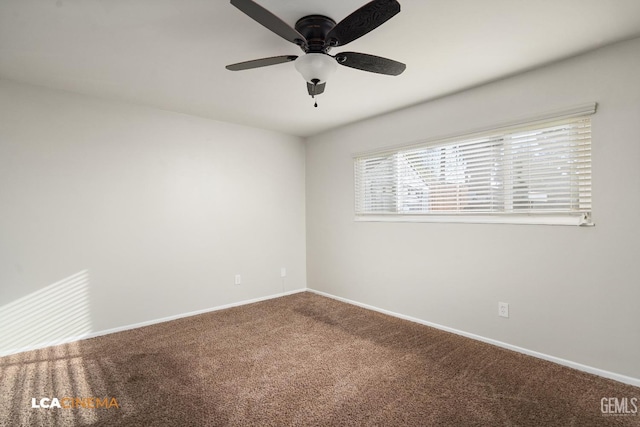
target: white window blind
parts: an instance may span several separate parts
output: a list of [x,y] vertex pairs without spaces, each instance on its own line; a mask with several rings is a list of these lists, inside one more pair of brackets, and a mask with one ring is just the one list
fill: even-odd
[[589,222],[591,210],[591,121],[589,115],[530,126],[522,126],[504,131],[489,132],[465,139],[431,143],[381,153],[358,156],[354,159],[355,175],[355,209],[357,217],[378,216],[442,216],[524,217],[578,217],[577,223]]

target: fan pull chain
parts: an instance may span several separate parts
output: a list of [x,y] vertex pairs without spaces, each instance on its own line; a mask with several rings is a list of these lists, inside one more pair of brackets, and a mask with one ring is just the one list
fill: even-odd
[[313,85],[311,97],[314,99],[314,107],[316,108],[318,107],[317,100],[315,100],[315,96],[317,93],[317,86],[320,81],[319,79],[313,79],[311,82]]

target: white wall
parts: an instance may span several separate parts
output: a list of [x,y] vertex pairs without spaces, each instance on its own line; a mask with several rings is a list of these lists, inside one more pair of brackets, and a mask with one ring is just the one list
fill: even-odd
[[[288,268],[284,291],[306,288],[305,241],[305,146],[301,139],[276,133],[8,82],[0,80],[0,315],[1,319],[0,354],[18,345],[35,345],[45,340],[104,330],[283,292],[280,267]],[[234,286],[234,274],[242,273],[243,284]]]
[[[640,379],[640,39],[635,39],[464,92],[345,127],[310,138],[307,144],[307,287],[355,301],[618,374]],[[593,228],[561,226],[354,222],[353,153],[480,129],[488,126],[594,101],[600,106],[593,120]],[[497,317],[497,301],[510,302],[510,319]]]

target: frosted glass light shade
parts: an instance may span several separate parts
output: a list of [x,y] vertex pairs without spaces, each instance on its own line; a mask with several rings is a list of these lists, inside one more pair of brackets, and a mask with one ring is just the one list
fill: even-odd
[[335,59],[327,54],[317,53],[308,53],[297,58],[294,64],[296,68],[307,82],[312,83],[313,80],[316,79],[323,83],[334,73],[337,67],[337,63]]

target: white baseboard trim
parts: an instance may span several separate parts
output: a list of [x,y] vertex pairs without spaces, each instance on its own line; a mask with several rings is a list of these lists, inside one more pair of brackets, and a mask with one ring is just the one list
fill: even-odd
[[640,387],[640,379],[604,370],[542,353],[471,333],[466,332],[424,320],[390,311],[323,292],[308,288],[307,291],[356,306],[424,325],[472,339],[490,344],[548,361],[578,370],[634,386]]
[[37,344],[17,349],[13,349],[0,352],[0,357],[8,356],[14,354],[46,348],[51,346],[60,345],[82,340],[111,334],[124,331],[166,322],[192,316],[259,302],[281,297],[298,293],[305,292],[305,288],[299,289],[252,299],[227,304],[205,309],[174,315],[152,320],[123,326],[100,331],[91,332],[80,335]]

